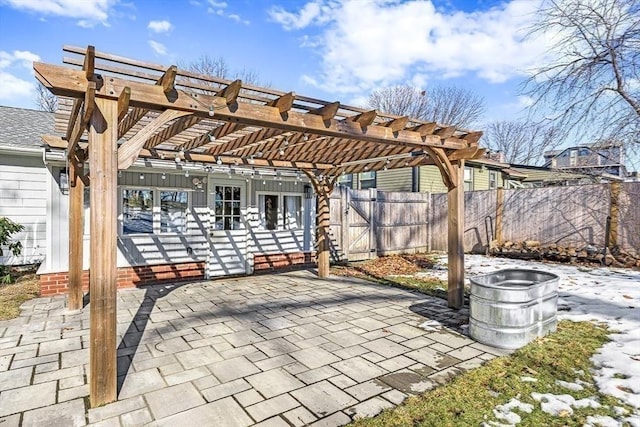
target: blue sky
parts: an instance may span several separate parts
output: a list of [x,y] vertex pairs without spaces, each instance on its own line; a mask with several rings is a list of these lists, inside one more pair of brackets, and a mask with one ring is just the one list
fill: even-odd
[[372,89],[392,84],[410,83],[428,90],[430,86],[454,84],[476,92],[484,97],[488,107],[483,122],[517,118],[529,100],[517,90],[527,70],[534,66],[543,53],[544,46],[540,41],[522,40],[522,30],[532,20],[536,0],[426,0],[422,1],[362,0],[263,1],[256,0],[0,0],[0,104],[34,109],[32,60],[62,64],[62,45],[86,46],[91,44],[101,51],[166,65],[193,61],[203,54],[224,58],[232,70],[251,69],[274,88],[352,105],[363,105]]

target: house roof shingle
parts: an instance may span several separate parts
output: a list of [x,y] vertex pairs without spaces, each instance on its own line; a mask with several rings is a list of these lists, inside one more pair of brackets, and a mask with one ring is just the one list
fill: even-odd
[[42,111],[20,108],[4,106],[0,106],[0,147],[14,149],[18,150],[27,148],[29,149],[38,148],[43,146],[40,136],[44,134],[50,134],[54,133],[54,113]]

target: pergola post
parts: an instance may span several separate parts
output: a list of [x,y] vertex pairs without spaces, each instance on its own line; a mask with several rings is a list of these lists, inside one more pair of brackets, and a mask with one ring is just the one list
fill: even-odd
[[91,177],[90,196],[91,214],[90,235],[90,288],[91,292],[90,313],[90,398],[91,408],[115,401],[117,397],[116,340],[116,277],[117,225],[116,221],[117,209],[117,156],[118,104],[115,100],[96,98],[94,111],[90,122],[89,145],[89,160]]
[[448,191],[448,306],[452,308],[459,309],[463,307],[464,301],[464,244],[463,240],[464,226],[464,160],[451,163],[452,178]]
[[317,230],[316,235],[318,252],[317,253],[318,276],[324,278],[328,277],[330,273],[330,239],[329,235],[330,227],[330,195],[333,188],[323,183],[318,183],[317,188],[318,197],[317,218]]
[[69,269],[68,295],[68,310],[82,310],[83,302],[82,275],[83,267],[83,215],[84,199],[83,164],[74,156],[72,161],[69,164],[68,174],[69,178]]

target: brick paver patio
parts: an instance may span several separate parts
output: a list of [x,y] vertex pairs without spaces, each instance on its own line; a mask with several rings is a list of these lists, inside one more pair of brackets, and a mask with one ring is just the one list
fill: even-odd
[[65,297],[35,299],[24,304],[22,315],[15,320],[0,322],[0,427],[47,425],[52,426],[90,425],[111,426],[150,425],[159,426],[300,426],[305,425],[334,426],[348,423],[353,417],[374,415],[403,401],[408,395],[422,392],[446,381],[460,371],[473,368],[503,352],[476,343],[456,331],[469,313],[447,309],[445,301],[420,294],[343,277],[320,279],[307,270],[280,274],[118,291],[118,348],[119,401],[103,407],[88,409],[89,308],[72,314],[65,309]]

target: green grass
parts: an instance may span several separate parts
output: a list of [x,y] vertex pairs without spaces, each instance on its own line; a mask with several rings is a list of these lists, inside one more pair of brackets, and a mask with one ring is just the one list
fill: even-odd
[[[583,426],[588,415],[607,415],[615,417],[611,406],[625,406],[612,397],[600,394],[594,386],[586,386],[584,391],[572,391],[555,384],[556,379],[571,382],[579,379],[593,385],[590,357],[608,340],[606,327],[586,322],[561,321],[556,333],[531,343],[511,355],[494,359],[480,367],[457,376],[449,383],[419,396],[409,398],[404,404],[394,409],[386,411],[374,418],[355,421],[352,425],[357,427],[370,426],[374,427],[407,426],[477,426],[491,420],[497,421],[492,410],[498,405],[506,403],[515,396],[522,402],[533,404],[535,409],[531,414],[515,411],[523,418],[519,426]],[[578,399],[595,396],[604,407],[597,409],[590,408],[574,409],[573,414],[560,417],[547,414],[540,409],[540,404],[531,398],[531,392],[562,394],[569,394]],[[520,379],[524,376],[535,377],[538,382],[525,382]]]
[[37,277],[33,274],[29,274],[18,278],[15,283],[7,284],[0,284],[0,320],[6,320],[14,318],[18,316],[20,312],[19,308],[22,303],[38,296],[39,289]]

